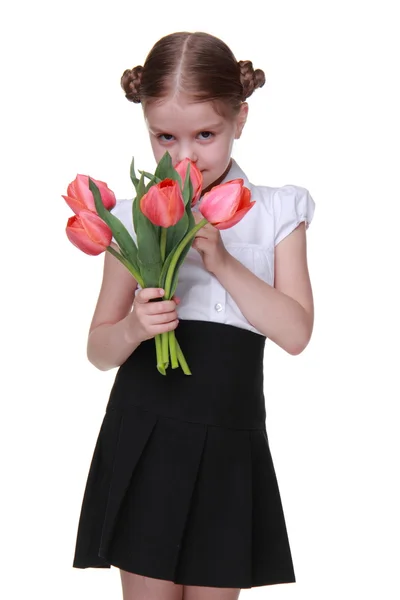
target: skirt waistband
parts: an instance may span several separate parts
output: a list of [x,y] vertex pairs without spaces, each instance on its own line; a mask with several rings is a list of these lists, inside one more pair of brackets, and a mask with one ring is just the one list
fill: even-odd
[[181,320],[175,331],[176,336],[193,375],[185,375],[180,368],[176,369],[168,368],[165,376],[157,371],[154,339],[144,341],[118,369],[106,410],[125,410],[131,407],[139,407],[165,417],[225,427],[244,429],[264,429],[266,416],[263,388],[263,365],[265,336],[229,325],[205,321]]

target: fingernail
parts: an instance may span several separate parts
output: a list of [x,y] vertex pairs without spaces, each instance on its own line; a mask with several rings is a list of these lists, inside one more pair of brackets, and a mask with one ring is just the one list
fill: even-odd
[[159,289],[159,292],[161,296],[163,296],[165,292],[164,291],[163,289]]

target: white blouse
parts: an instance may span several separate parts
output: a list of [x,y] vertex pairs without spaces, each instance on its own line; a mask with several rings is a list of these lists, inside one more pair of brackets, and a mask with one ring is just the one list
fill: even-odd
[[[314,215],[315,203],[307,189],[299,186],[287,184],[281,187],[258,186],[251,184],[237,163],[233,159],[231,168],[222,182],[242,177],[245,186],[249,188],[255,204],[242,220],[231,228],[220,232],[225,246],[228,251],[258,277],[272,286],[274,285],[274,249],[277,244],[294,230],[304,220],[307,228]],[[229,293],[225,290],[216,277],[205,269],[200,254],[191,247],[180,269],[177,288],[175,293],[181,300],[177,308],[179,319],[212,321],[240,327],[264,335],[249,323]],[[118,200],[112,211],[122,222],[136,241],[132,220],[132,199]]]

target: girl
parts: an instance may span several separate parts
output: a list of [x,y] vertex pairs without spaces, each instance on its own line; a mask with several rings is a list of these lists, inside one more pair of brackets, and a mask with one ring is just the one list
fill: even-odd
[[[124,600],[175,600],[238,599],[240,589],[296,581],[280,496],[268,442],[263,387],[263,354],[266,337],[294,356],[305,350],[313,329],[313,300],[306,259],[306,228],[313,217],[314,203],[307,189],[290,184],[279,188],[252,185],[231,155],[234,140],[240,138],[248,114],[247,98],[266,81],[262,70],[253,70],[251,61],[237,61],[228,47],[220,40],[208,34],[179,32],[164,37],[153,46],[144,65],[124,72],[120,81],[129,101],[141,104],[156,162],[168,149],[174,164],[187,157],[196,163],[203,175],[203,193],[219,183],[242,177],[256,204],[235,227],[220,231],[208,224],[199,231],[182,266],[175,300],[149,302],[163,295],[163,289],[139,289],[131,274],[108,252],[105,257],[103,280],[88,339],[88,359],[102,371],[119,366],[91,462],[79,523],[73,567],[119,567]],[[185,376],[179,368],[161,376],[155,368],[154,335],[174,329],[193,375]],[[132,200],[121,200],[113,210],[134,236],[131,215]]]

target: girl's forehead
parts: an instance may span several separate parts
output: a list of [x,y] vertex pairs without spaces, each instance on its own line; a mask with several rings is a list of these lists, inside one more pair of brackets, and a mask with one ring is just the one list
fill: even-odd
[[153,131],[164,131],[168,128],[175,127],[184,130],[190,129],[222,127],[226,121],[222,116],[217,113],[212,102],[192,102],[175,99],[167,99],[161,102],[150,103],[146,105],[145,114],[145,118],[148,128]]

